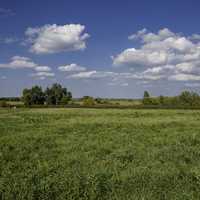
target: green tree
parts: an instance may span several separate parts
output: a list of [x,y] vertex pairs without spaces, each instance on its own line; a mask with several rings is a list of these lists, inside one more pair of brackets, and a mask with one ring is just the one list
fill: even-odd
[[165,101],[165,97],[161,95],[160,97],[159,95],[159,103],[160,105],[164,105],[165,103],[164,99]]
[[144,91],[143,101],[142,101],[144,105],[151,105],[152,103],[152,101],[148,92],[149,91]]
[[63,96],[60,102],[60,104],[64,105],[68,104],[71,99],[67,96]]
[[25,88],[23,91],[22,99],[25,105],[25,106],[36,105],[43,105],[45,101],[45,96],[43,90],[42,92],[42,88],[36,85],[37,86],[34,86],[30,89]]
[[32,104],[39,105],[43,105],[45,101],[45,96],[44,92],[43,92],[41,87],[36,85],[37,86],[33,86],[31,89],[31,100]]
[[179,96],[179,101],[181,105],[187,106],[191,106],[192,104],[192,96],[190,92],[188,91],[183,91]]
[[56,83],[51,86],[51,87],[46,89],[45,93],[46,97],[46,102],[47,104],[58,105],[59,103],[63,103],[63,101],[66,103],[70,101],[72,99],[72,95],[70,91],[69,93],[67,90],[67,88],[64,88],[59,84]]
[[192,106],[200,106],[200,97],[197,93],[193,92],[191,93],[192,99]]
[[187,91],[183,91],[179,96],[179,103],[184,106],[199,106],[200,104],[200,98],[198,94],[194,92]]
[[98,104],[102,104],[103,102],[104,101],[100,98],[98,96],[95,100],[96,103]]
[[149,91],[144,91],[144,96],[142,97],[147,98],[151,97],[150,96],[148,92]]

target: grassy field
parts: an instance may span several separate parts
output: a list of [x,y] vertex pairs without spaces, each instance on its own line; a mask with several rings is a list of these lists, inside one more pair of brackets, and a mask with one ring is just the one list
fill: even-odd
[[93,200],[102,199],[138,200],[159,199],[173,200],[177,199],[184,200],[195,200],[200,199],[200,111],[182,110],[131,110],[109,109],[105,110],[89,109],[20,109],[12,110],[0,109],[0,199],[6,199],[10,200],[17,199],[21,200],[26,199],[89,199]]

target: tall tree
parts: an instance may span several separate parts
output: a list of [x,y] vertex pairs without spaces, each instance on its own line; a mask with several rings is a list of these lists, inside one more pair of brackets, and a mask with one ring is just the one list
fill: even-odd
[[28,106],[36,104],[36,105],[40,105],[44,104],[45,100],[44,91],[43,93],[42,88],[36,85],[37,86],[34,86],[30,89],[25,88],[23,91],[23,93],[22,100],[23,100],[25,105]]
[[51,87],[46,89],[45,94],[46,96],[46,100],[47,104],[57,105],[57,104],[61,103],[65,102],[63,103],[68,103],[68,101],[70,101],[72,97],[71,91],[70,93],[69,91],[68,93],[67,88],[64,88],[59,84],[56,83],[51,86]]
[[40,105],[44,104],[45,100],[45,97],[44,92],[43,92],[41,87],[36,85],[37,86],[33,86],[31,90],[31,100],[32,104],[35,104]]
[[144,91],[143,102],[144,105],[151,105],[152,103],[150,96],[148,92],[149,91]]

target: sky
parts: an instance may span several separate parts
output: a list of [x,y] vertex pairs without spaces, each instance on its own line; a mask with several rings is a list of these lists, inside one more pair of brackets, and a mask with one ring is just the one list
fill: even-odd
[[153,96],[163,95],[168,96],[176,95],[185,90],[191,90],[199,92],[200,86],[200,14],[199,10],[200,0],[172,0],[164,1],[156,0],[152,1],[146,0],[83,0],[61,0],[57,1],[47,0],[0,0],[0,97],[20,96],[24,88],[29,88],[37,84],[44,88],[56,82],[61,84],[69,89],[75,98],[87,95],[97,97],[120,98],[141,98],[146,89]]

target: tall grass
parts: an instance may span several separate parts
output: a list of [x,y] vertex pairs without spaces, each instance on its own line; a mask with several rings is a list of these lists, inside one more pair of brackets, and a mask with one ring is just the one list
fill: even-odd
[[0,109],[0,199],[97,199],[121,199],[125,200],[136,199],[200,199],[200,128],[199,124],[200,116],[200,111],[182,110],[147,110],[87,109],[22,109],[12,110]]

